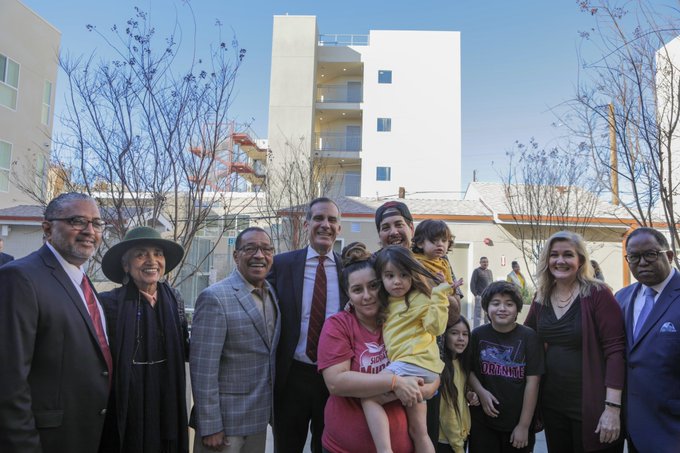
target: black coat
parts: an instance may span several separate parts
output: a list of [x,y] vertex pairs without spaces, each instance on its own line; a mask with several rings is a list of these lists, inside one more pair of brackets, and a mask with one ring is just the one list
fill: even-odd
[[[132,363],[136,340],[136,325],[137,309],[141,294],[133,282],[129,284],[101,294],[100,299],[107,317],[108,335],[114,364],[113,389],[110,404],[111,410],[107,416],[100,452],[123,452],[127,436],[142,436],[144,427],[136,425],[141,431],[126,432],[128,413],[129,394],[133,377]],[[163,330],[164,344],[167,360],[167,373],[163,378],[163,386],[168,392],[164,401],[152,401],[164,409],[159,412],[162,439],[174,439],[166,448],[161,446],[161,451],[188,452],[188,440],[186,396],[185,362],[188,358],[188,329],[183,306],[176,293],[167,283],[163,282],[158,287],[156,310]]]

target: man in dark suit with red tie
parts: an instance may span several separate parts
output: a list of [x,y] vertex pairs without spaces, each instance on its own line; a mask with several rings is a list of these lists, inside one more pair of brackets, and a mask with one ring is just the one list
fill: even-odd
[[0,413],[0,450],[4,453],[94,453],[98,449],[105,416],[110,385],[111,357],[105,333],[105,320],[95,294],[81,266],[94,254],[100,244],[105,226],[95,201],[85,194],[68,193],[58,196],[47,205],[42,226],[46,241],[40,249],[26,257],[0,267]]
[[281,334],[277,351],[274,402],[274,426],[275,452],[280,453],[302,453],[310,427],[312,435],[311,448],[313,453],[322,453],[321,438],[323,430],[324,408],[328,392],[321,374],[316,371],[316,355],[319,336],[324,320],[344,307],[347,297],[340,285],[341,263],[339,255],[333,252],[333,245],[341,229],[339,208],[331,199],[323,197],[313,200],[309,205],[304,226],[308,234],[309,246],[304,248],[275,256],[268,279],[278,294],[281,314]]

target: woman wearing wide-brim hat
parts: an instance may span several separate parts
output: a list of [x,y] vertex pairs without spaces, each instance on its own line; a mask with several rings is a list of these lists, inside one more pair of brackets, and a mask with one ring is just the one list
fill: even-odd
[[111,281],[123,284],[118,288],[98,295],[106,315],[108,338],[114,362],[113,385],[100,452],[188,452],[188,438],[186,408],[185,362],[188,357],[188,329],[183,305],[176,292],[162,277],[180,264],[185,250],[177,243],[162,238],[159,232],[150,227],[138,227],[129,231],[122,241],[110,248],[103,257],[102,270]]

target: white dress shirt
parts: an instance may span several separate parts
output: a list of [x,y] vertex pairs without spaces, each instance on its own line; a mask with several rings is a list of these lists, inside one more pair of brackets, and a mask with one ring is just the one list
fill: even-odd
[[[296,347],[294,355],[295,360],[310,364],[313,364],[306,354],[307,335],[311,313],[311,307],[319,255],[312,247],[308,247],[305,265],[303,289],[301,308],[301,320],[299,340]],[[340,308],[340,294],[337,267],[334,254],[331,252],[325,256],[324,266],[327,282],[326,318],[338,312]]]
[[[81,288],[82,279],[86,277],[82,267],[75,266],[64,259],[60,254],[49,242],[44,242],[52,252],[72,282],[81,299],[86,310],[89,313],[86,300]],[[106,325],[106,318],[102,307],[95,294],[94,294],[98,310],[99,310],[103,328],[107,343],[108,343],[108,339]]]

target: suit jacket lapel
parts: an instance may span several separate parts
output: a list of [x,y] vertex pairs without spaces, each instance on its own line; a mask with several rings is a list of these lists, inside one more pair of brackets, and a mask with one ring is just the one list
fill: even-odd
[[277,344],[280,333],[281,318],[281,314],[277,297],[274,288],[270,285],[268,281],[265,281],[265,287],[269,293],[269,296],[274,309],[276,318],[275,320],[274,331],[271,341],[267,344],[271,347],[273,344]]
[[637,297],[639,291],[642,285],[637,282],[631,292],[630,297],[625,308],[624,316],[625,316],[626,337],[628,346],[628,350],[631,350],[634,344],[633,334],[634,330],[634,309],[635,301]]
[[307,251],[307,247],[299,250],[299,251],[293,262],[291,264],[291,271],[295,310],[296,310],[296,318],[297,322],[296,325],[300,325],[301,321],[301,310],[303,294],[303,289]]
[[645,322],[642,326],[637,339],[635,343],[637,344],[641,340],[652,330],[658,321],[664,314],[675,300],[680,296],[680,274],[673,270],[674,275],[657,299]]
[[58,283],[67,293],[70,297],[71,302],[73,303],[85,322],[92,337],[98,342],[97,335],[90,316],[84,302],[75,287],[72,281],[52,252],[47,246],[43,246],[40,252],[45,265],[52,269],[51,274]]
[[234,274],[232,284],[237,299],[239,303],[251,320],[257,331],[265,343],[269,346],[270,344],[266,326],[264,322],[264,318],[258,309],[254,300],[254,296],[248,292],[245,283],[240,276]]

